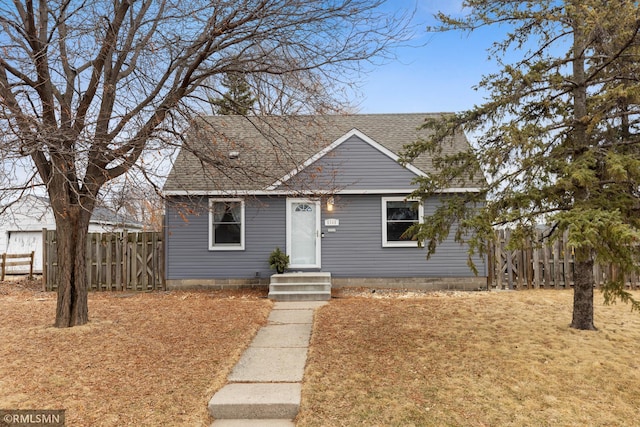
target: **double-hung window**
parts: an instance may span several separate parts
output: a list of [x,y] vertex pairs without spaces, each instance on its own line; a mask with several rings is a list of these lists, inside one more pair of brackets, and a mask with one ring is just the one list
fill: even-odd
[[382,197],[382,247],[418,247],[418,242],[405,235],[406,230],[413,225],[422,221],[423,215],[423,204],[416,200],[408,200],[402,197]]
[[209,250],[244,250],[245,220],[245,208],[244,201],[240,199],[209,199]]

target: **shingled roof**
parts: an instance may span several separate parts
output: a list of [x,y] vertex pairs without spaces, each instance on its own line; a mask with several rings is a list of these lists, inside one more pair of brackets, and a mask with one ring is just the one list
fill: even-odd
[[[356,130],[396,155],[407,145],[426,135],[426,131],[419,129],[427,118],[441,116],[441,114],[414,113],[410,114],[382,114],[303,116],[286,117],[280,116],[259,117],[227,116],[215,116],[199,119],[192,127],[169,175],[163,189],[167,194],[187,192],[192,194],[218,192],[232,193],[239,192],[265,191],[291,172],[302,167],[311,158],[351,131]],[[468,150],[469,144],[464,135],[460,134],[442,149],[450,153]],[[433,171],[431,159],[423,154],[413,162],[413,166],[425,174]]]

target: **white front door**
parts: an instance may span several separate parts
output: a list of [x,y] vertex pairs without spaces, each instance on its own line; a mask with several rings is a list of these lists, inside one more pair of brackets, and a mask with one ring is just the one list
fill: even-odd
[[307,199],[291,198],[287,200],[287,253],[290,258],[290,268],[320,268],[320,217],[320,202]]

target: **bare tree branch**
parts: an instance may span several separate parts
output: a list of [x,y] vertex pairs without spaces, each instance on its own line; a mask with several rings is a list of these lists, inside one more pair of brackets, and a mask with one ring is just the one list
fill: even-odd
[[[82,245],[91,211],[115,181],[136,170],[138,177],[152,178],[145,159],[178,146],[194,118],[210,111],[209,94],[221,90],[220,79],[228,72],[241,73],[250,84],[262,112],[280,113],[341,111],[350,108],[340,97],[341,88],[357,79],[363,63],[392,54],[392,48],[408,38],[407,17],[385,15],[380,7],[386,0],[136,0],[16,0],[0,3],[0,158],[23,158],[31,160],[41,183],[46,186],[59,230],[65,231],[58,258],[65,261],[61,271],[56,325],[65,326],[84,323],[87,319]],[[217,152],[201,153],[203,162],[218,168],[230,167]],[[26,174],[25,188],[38,183]],[[228,176],[236,176],[237,171],[231,169]]]

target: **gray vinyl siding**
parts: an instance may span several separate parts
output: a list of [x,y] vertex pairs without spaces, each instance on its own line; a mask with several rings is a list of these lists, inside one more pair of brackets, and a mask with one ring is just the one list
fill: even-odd
[[327,190],[333,189],[337,190],[348,189],[354,190],[391,189],[405,189],[412,188],[411,182],[417,176],[388,156],[356,136],[353,136],[330,152],[307,167],[284,185],[290,188],[311,188]]
[[[323,235],[321,253],[322,271],[330,272],[335,277],[469,277],[474,276],[468,267],[466,249],[453,241],[447,241],[439,246],[435,255],[427,262],[425,248],[382,247],[382,214],[381,195],[344,195],[335,197],[335,208],[333,212],[322,211],[322,229]],[[167,228],[167,279],[213,279],[254,278],[257,272],[264,278],[272,274],[267,261],[270,252],[277,246],[286,251],[286,197],[273,197],[247,198],[245,208],[245,251],[209,251],[208,246],[208,198],[192,199],[191,212],[181,211],[172,204],[167,210],[166,222]],[[323,222],[328,218],[339,219],[339,226],[326,227]],[[434,199],[426,203],[425,212],[429,211],[438,202]],[[475,260],[482,276],[486,268],[480,259]],[[329,232],[330,227],[336,232]]]
[[[166,234],[167,238],[166,251],[166,276],[168,280],[183,279],[255,278],[257,271],[263,279],[273,273],[268,264],[269,253],[278,246],[284,251],[286,243],[286,206],[284,198],[247,198],[245,202],[245,251],[209,251],[208,198],[202,197],[189,200],[174,198],[167,209],[166,222]],[[190,206],[190,212],[175,202],[183,202]]]
[[[437,249],[436,253],[427,261],[425,248],[409,247],[382,247],[382,196],[374,195],[358,195],[356,196],[341,196],[336,199],[336,204],[333,212],[324,212],[322,228],[324,235],[322,243],[322,269],[338,277],[473,277],[472,273],[467,265],[467,253],[465,248],[451,239],[442,243]],[[339,227],[324,227],[324,218],[334,218],[339,220]],[[485,265],[479,257],[475,259],[480,275],[484,275]],[[437,198],[425,203],[425,214],[437,204]],[[329,232],[328,228],[334,228],[336,232]]]

